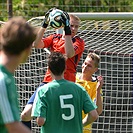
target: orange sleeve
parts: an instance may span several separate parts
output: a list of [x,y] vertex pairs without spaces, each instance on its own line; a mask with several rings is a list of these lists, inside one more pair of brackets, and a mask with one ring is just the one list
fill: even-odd
[[42,38],[42,40],[44,43],[44,48],[50,47],[52,45],[53,41],[53,34],[51,35],[47,36],[49,37]]

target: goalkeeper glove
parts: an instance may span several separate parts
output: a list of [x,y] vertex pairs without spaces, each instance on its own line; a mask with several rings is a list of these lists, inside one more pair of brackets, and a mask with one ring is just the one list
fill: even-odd
[[47,28],[49,21],[49,13],[54,9],[52,8],[50,9],[45,13],[45,17],[43,23],[42,21],[42,26],[43,28]]
[[66,35],[71,35],[70,21],[70,20],[69,16],[67,12],[63,12],[63,14],[61,16],[61,20],[64,25],[65,36]]

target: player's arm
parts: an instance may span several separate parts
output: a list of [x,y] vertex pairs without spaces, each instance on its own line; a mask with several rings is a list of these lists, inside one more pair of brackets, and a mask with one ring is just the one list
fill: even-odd
[[39,88],[38,88],[35,98],[32,109],[31,116],[31,117],[35,117],[36,119],[36,123],[37,121],[38,126],[41,126],[45,124],[45,117],[41,117],[44,116],[46,116],[46,111],[45,104],[42,100],[42,96],[43,96],[41,91],[41,87]]
[[92,123],[98,118],[98,114],[96,110],[91,110],[93,111],[90,111],[82,121],[83,126],[85,126]]
[[21,120],[24,121],[29,121],[33,118],[31,116],[32,106],[34,105],[30,104],[27,104],[21,114]]
[[69,16],[67,12],[63,12],[61,19],[61,20],[64,25],[65,39],[65,52],[68,58],[70,58],[74,56],[75,54],[75,53],[72,40],[71,34],[70,21],[69,23],[70,19]]
[[33,43],[33,47],[38,48],[43,48],[45,44],[44,43],[42,40],[42,38],[46,29],[46,28],[41,27],[38,32],[37,36],[34,42]]
[[89,93],[88,95],[87,91],[84,91],[84,97],[83,95],[84,100],[83,98],[84,103],[83,108],[84,113],[87,114],[82,120],[83,127],[84,126],[85,126],[94,122],[98,117],[99,116],[96,110],[97,107],[91,99]]
[[65,35],[65,51],[68,58],[70,58],[74,56],[75,54],[75,53],[72,40],[71,36]]
[[42,38],[44,34],[44,32],[45,32],[49,22],[48,17],[49,17],[49,13],[54,9],[51,9],[46,12],[44,20],[41,27],[38,32],[37,36],[33,44],[33,47],[40,48],[44,48],[45,46],[44,41],[43,43]]
[[18,121],[10,123],[9,123],[5,125],[8,131],[8,133],[32,133],[32,131],[21,123],[22,122],[16,122]]
[[104,83],[103,78],[102,76],[98,76],[97,79],[98,80],[96,92],[96,101],[97,109],[96,109],[99,115],[102,113],[103,107],[103,99],[101,95],[101,89]]

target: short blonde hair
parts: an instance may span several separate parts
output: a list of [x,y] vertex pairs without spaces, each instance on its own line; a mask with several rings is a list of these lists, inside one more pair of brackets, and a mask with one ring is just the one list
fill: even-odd
[[73,19],[79,21],[79,24],[81,20],[80,19],[78,16],[71,14],[69,14],[70,19]]
[[100,56],[95,53],[91,52],[87,55],[87,58],[92,58],[90,59],[94,60],[95,64],[95,67],[99,67],[100,60]]

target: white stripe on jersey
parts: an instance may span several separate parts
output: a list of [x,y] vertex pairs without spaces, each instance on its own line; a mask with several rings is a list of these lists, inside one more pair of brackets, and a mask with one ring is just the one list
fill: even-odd
[[7,90],[6,87],[4,79],[4,77],[3,73],[0,72],[0,111],[3,117],[4,124],[5,123],[13,122],[14,121],[13,114],[11,109],[10,104],[8,100]]

